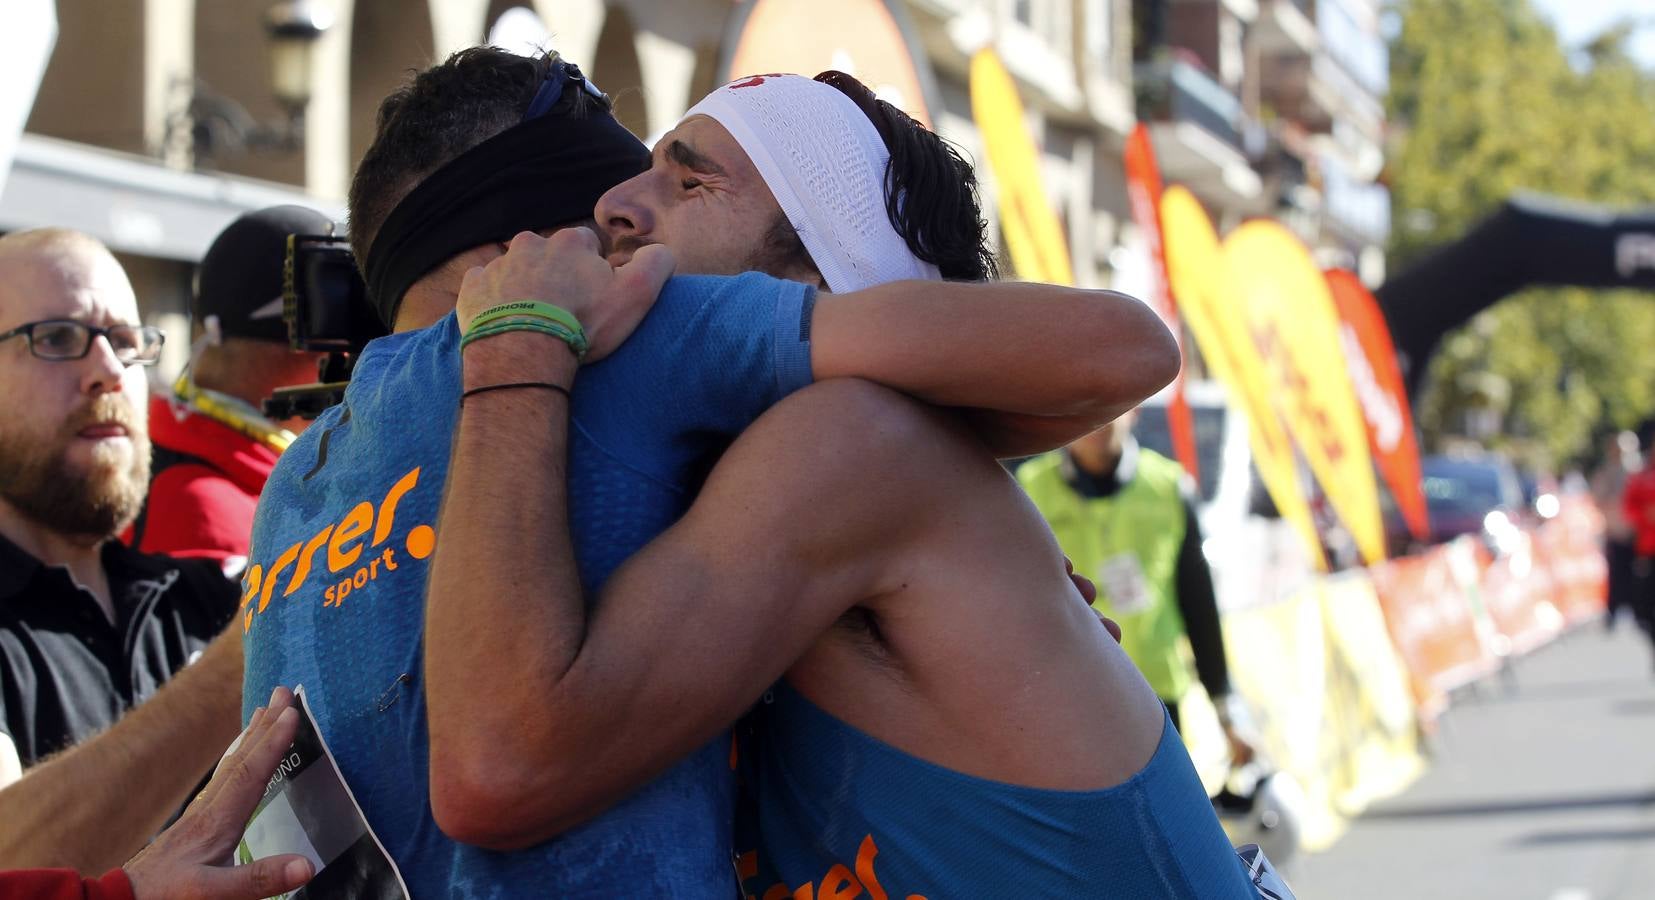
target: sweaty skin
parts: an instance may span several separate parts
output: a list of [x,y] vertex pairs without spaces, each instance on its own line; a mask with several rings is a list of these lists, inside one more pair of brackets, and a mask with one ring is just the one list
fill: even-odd
[[[968,774],[1035,787],[1091,789],[1113,786],[1145,765],[1162,733],[1162,707],[1064,573],[1063,557],[1038,515],[985,449],[954,421],[883,389],[850,380],[807,389],[766,414],[729,450],[686,517],[616,572],[588,617],[570,552],[563,471],[568,425],[565,399],[541,390],[496,391],[469,397],[462,411],[428,592],[427,649],[427,671],[485,670],[500,657],[514,659],[515,680],[534,686],[533,710],[499,702],[477,705],[462,721],[438,712],[460,707],[447,679],[429,679],[432,803],[438,823],[451,837],[501,850],[530,845],[591,817],[726,727],[784,671],[803,693],[849,723],[917,756]],[[519,332],[472,343],[465,351],[465,388],[522,380],[572,385],[578,364],[555,337]],[[640,273],[659,263],[658,248],[645,248],[621,269],[585,268],[577,256],[536,265],[560,273],[559,300],[576,308],[632,309],[650,284]],[[459,307],[463,323],[513,287],[501,274],[519,262],[505,258],[469,280]],[[1006,711],[993,730],[980,724],[984,708]],[[833,628],[848,613],[864,627]]]
[[[621,570],[603,596],[592,638],[606,619],[669,589],[691,610],[728,609],[738,655],[724,670],[728,684],[685,673],[708,697],[727,694],[747,702],[795,655],[785,675],[796,688],[836,717],[913,755],[969,775],[1032,787],[1084,791],[1114,786],[1143,767],[1161,736],[1163,712],[1154,695],[1064,574],[1062,554],[1034,507],[979,443],[947,415],[862,381],[836,381],[810,387],[778,405],[744,434],[726,455],[685,519]],[[984,727],[984,710],[993,710],[994,727]]]

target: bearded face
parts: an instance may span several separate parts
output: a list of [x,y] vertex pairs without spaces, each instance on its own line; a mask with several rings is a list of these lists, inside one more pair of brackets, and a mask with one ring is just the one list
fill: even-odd
[[[34,352],[31,335],[15,334],[0,344],[0,502],[0,511],[8,520],[25,519],[55,533],[90,544],[114,537],[136,517],[147,491],[150,454],[146,416],[146,381],[143,366],[123,364],[106,336],[94,337],[80,357],[60,358]],[[135,294],[118,261],[96,241],[83,235],[46,229],[0,237],[0,332],[43,321],[72,320],[96,328],[139,323]]]
[[[143,407],[134,403],[126,391],[86,398],[82,406],[65,420],[30,422],[27,416],[9,416],[0,427],[0,495],[19,512],[53,531],[93,539],[110,538],[126,528],[137,516],[147,492],[151,453]],[[13,398],[4,405],[11,406],[24,398]]]

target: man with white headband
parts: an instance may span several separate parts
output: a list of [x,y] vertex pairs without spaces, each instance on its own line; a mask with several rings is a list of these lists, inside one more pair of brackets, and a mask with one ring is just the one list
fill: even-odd
[[[357,361],[344,402],[319,417],[282,456],[261,497],[242,594],[247,710],[279,684],[305,686],[307,703],[363,812],[415,896],[729,897],[734,789],[727,733],[669,765],[590,822],[551,841],[540,816],[560,799],[562,770],[517,767],[516,746],[563,734],[544,708],[546,686],[530,676],[552,636],[512,610],[500,618],[480,593],[425,614],[422,602],[433,550],[447,540],[436,514],[462,400],[461,338],[453,308],[466,272],[541,234],[590,223],[598,197],[649,166],[649,150],[614,121],[605,99],[566,61],[473,47],[420,74],[381,104],[376,138],[357,169],[350,195],[351,240],[380,317],[395,333],[373,342]],[[762,258],[764,231],[753,230],[748,242],[703,258],[705,270],[747,275],[673,277],[623,346],[614,346],[644,309],[613,306],[614,321],[586,320],[593,361],[576,392],[578,435],[568,451],[535,458],[516,478],[571,477],[568,502],[546,507],[509,500],[503,505],[526,516],[568,514],[582,588],[595,594],[621,562],[681,517],[718,453],[767,407],[815,378],[855,373],[941,403],[974,407],[983,432],[1008,453],[1053,446],[1154,392],[1177,364],[1170,337],[1146,306],[1122,295],[1025,285],[962,285],[917,281],[821,296]],[[961,223],[945,241],[918,244],[946,274],[983,244],[968,179],[932,145],[909,144],[951,175],[924,188],[926,213],[954,205]],[[501,372],[495,390],[463,399],[467,408],[509,396],[540,405],[562,402],[548,387],[497,387],[530,379]],[[561,238],[592,241],[583,260],[609,271],[588,231],[575,227]],[[474,646],[497,648],[479,669],[453,656]],[[633,279],[649,271],[648,249],[616,272]],[[543,551],[536,542],[512,541],[510,565]],[[712,179],[718,202],[731,198],[729,183]],[[505,717],[474,724],[468,717],[493,710]]]
[[[531,782],[532,814],[509,792],[476,793],[468,815],[489,823],[485,839],[504,848],[574,828],[704,745],[757,701],[750,737],[730,745],[729,768],[740,769],[754,799],[739,816],[736,867],[743,897],[1073,897],[1244,898],[1254,895],[1163,706],[1088,607],[1090,586],[1069,581],[1052,534],[984,444],[955,418],[868,382],[845,378],[801,389],[759,418],[723,456],[683,519],[627,561],[599,591],[584,590],[565,509],[574,480],[535,461],[562,458],[585,428],[585,384],[604,366],[581,367],[578,319],[614,336],[680,253],[700,268],[745,264],[730,247],[772,235],[763,262],[850,292],[883,278],[946,275],[967,262],[933,253],[912,165],[886,164],[878,121],[901,126],[886,104],[872,121],[842,89],[793,76],[760,76],[720,88],[656,146],[651,169],[598,202],[615,269],[589,257],[590,237],[518,237],[506,255],[468,274],[459,298],[465,394],[427,592],[427,672],[451,698],[444,722],[432,708],[433,759],[441,742],[476,742],[499,783]],[[498,330],[499,304],[538,305],[573,329]],[[981,319],[970,324],[961,362],[994,354],[1002,333]],[[890,303],[925,302],[913,281],[891,284]],[[822,293],[814,323],[828,323],[841,295]],[[792,230],[809,261],[774,254]],[[1031,358],[1002,372],[1016,381],[1041,364]],[[972,402],[947,390],[928,399],[949,406]],[[811,353],[818,381],[828,367],[819,343]],[[462,709],[459,697],[489,697]]]
[[[973,240],[982,223],[958,212],[970,202],[970,182],[958,176],[964,163],[938,138],[842,73],[826,73],[818,81],[795,75],[756,76],[727,84],[698,103],[655,147],[651,171],[610,191],[598,202],[598,224],[612,244],[611,263],[623,263],[639,245],[666,243],[687,271],[738,272],[753,268],[782,267],[792,279],[812,281],[838,294],[893,281],[915,279],[985,280],[992,265]],[[922,176],[923,206],[909,210],[904,192]],[[896,195],[887,199],[887,172]],[[731,251],[758,245],[759,253]]]

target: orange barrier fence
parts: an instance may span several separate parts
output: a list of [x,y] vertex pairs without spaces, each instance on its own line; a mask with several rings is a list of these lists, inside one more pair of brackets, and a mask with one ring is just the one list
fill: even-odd
[[[1233,685],[1252,710],[1260,746],[1272,763],[1293,776],[1305,792],[1301,838],[1309,850],[1325,849],[1370,802],[1399,792],[1425,765],[1415,739],[1447,708],[1450,691],[1495,671],[1508,660],[1543,645],[1570,626],[1600,614],[1604,607],[1606,568],[1601,549],[1602,519],[1585,497],[1565,498],[1558,515],[1525,533],[1505,535],[1506,552],[1492,558],[1477,538],[1467,536],[1418,554],[1331,576],[1286,577],[1267,565],[1248,570],[1247,589],[1258,601],[1225,608],[1224,628]],[[1199,686],[1182,699],[1185,738],[1204,780],[1214,789],[1227,771],[1228,747]]]
[[1417,555],[1390,560],[1369,568],[1393,644],[1407,668],[1421,716],[1429,722],[1446,708],[1447,692],[1485,675],[1499,663],[1475,614],[1476,569],[1480,563],[1473,540],[1462,538]]
[[1557,582],[1539,547],[1540,542],[1531,538],[1528,546],[1515,553],[1496,559],[1484,570],[1480,587],[1482,597],[1498,636],[1495,649],[1500,656],[1524,654],[1552,640],[1564,628],[1565,620],[1555,600]]
[[1591,502],[1583,496],[1565,497],[1556,516],[1524,534],[1518,546],[1492,559],[1474,537],[1463,537],[1420,554],[1394,559],[1369,568],[1392,640],[1408,671],[1423,722],[1428,725],[1446,706],[1448,692],[1491,672],[1507,657],[1526,653],[1554,639],[1565,628],[1603,613],[1606,595],[1606,566],[1601,550],[1602,518]]
[[1602,615],[1607,603],[1607,566],[1602,551],[1603,520],[1601,515],[1590,501],[1582,497],[1570,497],[1564,501],[1557,516],[1544,523],[1535,533],[1536,555],[1549,571],[1554,585],[1552,600],[1569,625]]

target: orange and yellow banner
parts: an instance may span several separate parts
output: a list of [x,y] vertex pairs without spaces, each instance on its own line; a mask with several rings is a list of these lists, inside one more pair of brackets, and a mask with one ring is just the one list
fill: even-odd
[[[1127,192],[1133,218],[1149,250],[1151,297],[1147,298],[1179,342],[1182,357],[1183,336],[1175,300],[1170,289],[1166,267],[1159,208],[1163,189],[1160,174],[1147,128],[1140,122],[1128,138],[1124,153]],[[1183,367],[1170,386],[1167,415],[1172,448],[1179,462],[1193,479],[1200,480],[1199,463],[1192,413],[1184,389],[1185,375]]]
[[1041,179],[1039,151],[1026,126],[1023,108],[1011,77],[993,51],[985,48],[974,55],[970,64],[970,88],[973,116],[983,137],[987,159],[998,189],[1001,226],[1017,277],[1025,280],[1070,285],[1075,284],[1065,235],[1045,190]]
[[1331,269],[1325,273],[1340,319],[1341,337],[1353,385],[1367,424],[1370,449],[1413,537],[1424,541],[1428,534],[1428,511],[1423,491],[1420,460],[1409,400],[1388,326],[1377,302],[1355,274],[1345,269]]
[[1266,364],[1267,384],[1287,430],[1307,460],[1330,505],[1350,533],[1363,558],[1371,564],[1386,557],[1382,519],[1365,424],[1348,371],[1340,338],[1339,319],[1327,281],[1302,242],[1284,226],[1269,220],[1253,220],[1242,225],[1226,239],[1223,248],[1234,290],[1258,355]]
[[1224,384],[1249,419],[1254,462],[1265,487],[1284,520],[1290,523],[1319,567],[1326,568],[1321,542],[1298,475],[1292,446],[1282,420],[1271,400],[1270,376],[1250,332],[1248,319],[1234,292],[1230,262],[1204,209],[1191,193],[1179,185],[1165,191],[1160,209],[1169,282],[1181,311],[1214,375]]

